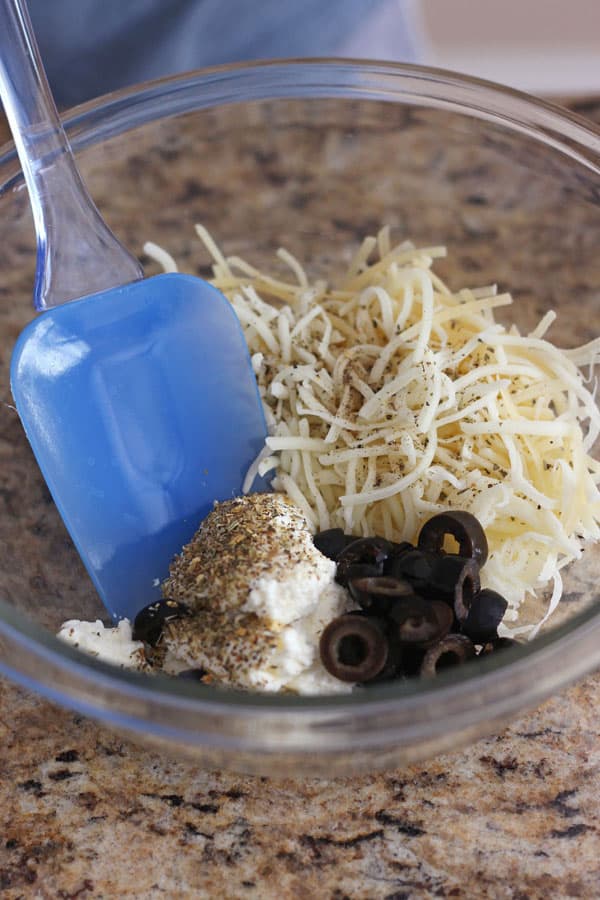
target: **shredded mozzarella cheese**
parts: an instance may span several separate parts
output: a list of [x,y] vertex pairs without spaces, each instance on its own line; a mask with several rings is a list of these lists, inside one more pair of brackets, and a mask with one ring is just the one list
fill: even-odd
[[[408,241],[392,247],[388,228],[363,241],[339,287],[311,281],[299,261],[284,249],[276,255],[291,269],[291,280],[269,276],[237,257],[226,258],[204,227],[196,226],[197,233],[213,259],[214,283],[230,300],[243,326],[271,434],[244,482],[248,491],[256,474],[274,471],[273,485],[300,506],[314,529],[340,526],[359,535],[379,534],[393,540],[414,540],[422,523],[435,512],[450,508],[470,510],[483,522],[491,552],[481,582],[505,595],[510,605],[505,621],[516,621],[524,596],[552,586],[550,604],[542,622],[503,633],[536,633],[561,598],[560,569],[581,556],[584,542],[600,538],[600,465],[588,454],[600,430],[600,412],[578,366],[592,367],[600,360],[600,337],[579,348],[561,351],[543,337],[556,316],[549,310],[529,336],[495,322],[494,309],[511,304],[510,294],[498,294],[495,286],[452,292],[432,270],[433,259],[445,256],[445,247],[417,248]],[[171,272],[175,263],[163,249],[147,243],[144,251]]]

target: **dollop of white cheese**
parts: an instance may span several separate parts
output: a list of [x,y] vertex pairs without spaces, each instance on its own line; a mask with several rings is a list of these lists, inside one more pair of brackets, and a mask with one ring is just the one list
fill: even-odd
[[114,627],[105,627],[102,622],[67,621],[57,636],[83,651],[118,666],[146,671],[161,671],[175,675],[184,668],[202,669],[209,675],[205,682],[250,690],[272,692],[284,691],[306,695],[349,693],[354,686],[330,676],[320,660],[319,639],[328,622],[356,607],[346,590],[335,582],[336,564],[316,549],[308,523],[301,510],[281,494],[257,494],[219,503],[171,566],[171,575],[163,587],[163,594],[186,604],[191,614],[167,623],[163,632],[161,645],[164,652],[148,663],[142,642],[132,640],[132,624],[125,618]]
[[105,626],[101,620],[90,622],[75,620],[66,621],[61,627],[58,633],[60,639],[83,651],[104,661],[123,668],[142,669],[147,668],[144,652],[144,646],[142,642],[134,641],[132,637],[132,627],[129,619],[122,619],[117,626]]
[[[345,590],[333,582],[335,563],[330,577],[323,577],[319,583],[308,585],[300,579],[290,577],[284,591],[281,609],[276,604],[277,591],[276,583],[261,578],[262,584],[251,592],[248,604],[252,603],[256,612],[269,618],[272,630],[280,629],[276,646],[261,666],[249,669],[246,676],[249,687],[265,691],[278,691],[285,690],[304,695],[334,693],[350,693],[352,685],[341,681],[330,675],[321,662],[319,651],[319,642],[322,632],[330,621],[353,607]],[[264,600],[264,605],[259,605],[259,598]]]
[[170,653],[190,666],[205,669],[214,682],[234,687],[272,692],[287,691],[302,694],[349,693],[353,686],[332,677],[322,665],[319,650],[319,638],[329,622],[355,606],[345,589],[335,582],[336,564],[315,548],[310,527],[302,511],[280,493],[253,494],[218,504],[171,566],[171,575],[162,587],[165,594],[190,606],[191,615],[168,624],[163,640]]

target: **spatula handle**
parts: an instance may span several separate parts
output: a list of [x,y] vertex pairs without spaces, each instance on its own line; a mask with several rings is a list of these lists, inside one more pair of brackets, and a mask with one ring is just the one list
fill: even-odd
[[104,222],[84,186],[55,106],[41,60],[25,3],[20,0],[0,0],[0,95],[11,129],[29,192],[37,240],[37,263],[34,296],[35,307],[40,310],[139,279],[143,274],[139,262],[126,251]]

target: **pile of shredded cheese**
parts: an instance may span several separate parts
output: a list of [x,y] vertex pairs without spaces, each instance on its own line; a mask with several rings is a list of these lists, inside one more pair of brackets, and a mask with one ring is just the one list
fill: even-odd
[[[392,246],[388,227],[365,239],[340,283],[311,282],[301,264],[284,249],[276,254],[291,270],[290,280],[270,276],[237,257],[225,257],[202,226],[196,231],[213,258],[214,284],[228,297],[242,323],[260,390],[270,434],[246,481],[249,488],[256,474],[274,473],[272,485],[299,505],[316,531],[338,526],[357,535],[381,535],[394,540],[414,540],[423,521],[442,509],[467,509],[477,516],[486,530],[491,554],[481,577],[484,584],[502,593],[510,603],[505,621],[515,621],[524,596],[552,586],[549,607],[541,622],[503,633],[536,632],[558,603],[562,592],[561,568],[581,556],[584,542],[600,538],[600,464],[589,454],[600,429],[600,412],[579,368],[600,360],[600,338],[578,349],[560,350],[543,338],[556,315],[549,311],[529,335],[495,322],[494,309],[512,304],[511,296],[492,287],[451,291],[432,270],[433,260],[445,255],[445,247],[416,248],[410,241]],[[152,243],[144,251],[169,271],[178,269],[170,255]]]

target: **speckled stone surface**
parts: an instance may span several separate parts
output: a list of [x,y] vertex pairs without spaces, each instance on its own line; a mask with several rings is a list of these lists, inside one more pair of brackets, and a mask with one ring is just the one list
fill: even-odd
[[1,681],[0,686],[0,813],[1,817],[0,896],[8,898],[222,898],[326,898],[330,900],[380,898],[487,897],[538,900],[557,897],[597,898],[600,884],[600,729],[597,712],[600,695],[600,676],[592,677],[552,700],[493,739],[480,741],[466,751],[379,776],[296,783],[212,773],[141,750],[114,737],[88,720],[60,710]]
[[[386,774],[325,781],[275,781],[200,770],[197,766],[141,749],[91,722],[0,680],[0,896],[8,898],[237,898],[383,898],[484,897],[518,900],[600,896],[600,724],[600,675],[593,675],[512,724],[507,730],[460,752]],[[30,491],[37,505],[24,524],[31,536],[27,571],[32,607],[56,585],[59,602],[80,609],[78,560],[62,545],[43,489],[35,482]],[[480,194],[472,194],[471,211],[461,225],[486,244],[486,211]],[[14,421],[4,418],[2,465],[12,460],[11,441],[18,441]],[[43,558],[42,548],[46,533],[53,533],[60,565]],[[221,188],[187,181],[180,191],[192,198],[204,190],[218,194]],[[18,595],[21,575],[16,568],[2,582],[9,598]],[[579,111],[600,122],[600,100],[580,101]],[[11,491],[0,495],[8,514],[18,517]],[[116,221],[127,222],[127,207],[116,202],[112,211]],[[56,611],[51,605],[39,618],[53,627]],[[23,323],[10,320],[3,330],[14,337]],[[3,549],[7,555],[21,552],[17,542]],[[161,175],[151,172],[144,176],[147,187]],[[552,265],[550,249],[539,265]],[[573,253],[591,252],[582,241]],[[2,286],[7,298],[14,287],[10,282]],[[473,250],[472,267],[481,265]]]

